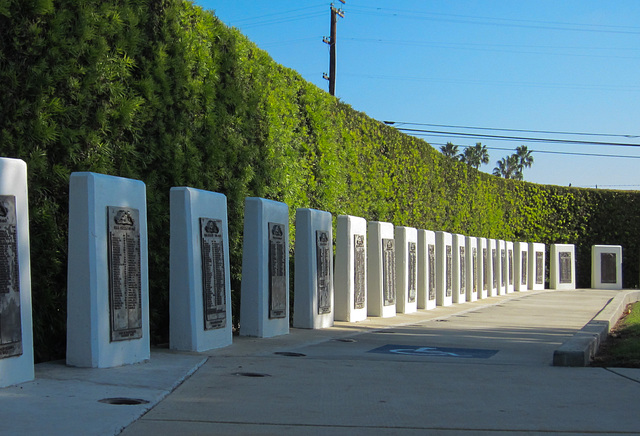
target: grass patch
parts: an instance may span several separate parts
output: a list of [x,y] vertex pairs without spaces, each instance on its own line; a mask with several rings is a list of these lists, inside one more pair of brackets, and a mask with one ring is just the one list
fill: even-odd
[[628,305],[622,317],[611,331],[607,340],[601,347],[591,366],[610,367],[627,367],[640,368],[640,302]]

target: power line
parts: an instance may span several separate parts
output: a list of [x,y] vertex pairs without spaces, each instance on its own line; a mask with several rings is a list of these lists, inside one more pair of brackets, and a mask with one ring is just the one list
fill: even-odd
[[640,144],[625,143],[594,141],[586,141],[563,139],[542,138],[511,136],[500,135],[478,134],[432,130],[420,129],[412,129],[399,127],[397,130],[414,134],[430,134],[447,135],[461,137],[467,137],[481,139],[507,140],[514,141],[539,142],[563,144],[593,145],[606,146],[640,147]]
[[601,133],[574,132],[562,131],[536,130],[520,129],[498,128],[488,127],[466,126],[442,124],[421,123],[415,122],[393,121],[383,121],[385,124],[393,126],[400,125],[413,125],[452,128],[457,128],[473,130],[481,130],[498,131],[515,132],[530,133],[551,134],[572,135],[583,136],[598,136],[617,137],[636,138],[640,138],[640,135],[621,134]]
[[[590,153],[570,152],[554,151],[542,150],[528,149],[533,153],[549,154],[568,155],[578,156],[593,157],[602,157],[621,158],[625,158],[640,159],[640,156],[626,155],[618,155],[604,154]],[[513,149],[498,147],[487,147],[488,151],[489,150],[515,151]],[[445,143],[428,143],[431,145],[441,146],[445,146]],[[469,146],[467,146],[461,146],[465,148]]]

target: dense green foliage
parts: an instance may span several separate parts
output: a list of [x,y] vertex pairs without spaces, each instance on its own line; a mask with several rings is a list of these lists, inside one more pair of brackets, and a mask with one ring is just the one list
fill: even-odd
[[238,313],[244,197],[257,195],[289,204],[292,221],[297,207],[309,207],[409,226],[511,240],[570,243],[578,244],[578,286],[589,286],[589,246],[594,243],[623,244],[625,286],[638,285],[639,193],[561,188],[500,179],[443,156],[423,141],[403,134],[356,111],[303,80],[298,74],[277,64],[234,29],[227,28],[212,14],[181,0],[0,0],[0,155],[26,160],[29,174],[35,341],[37,360],[62,357],[65,348],[68,181],[72,171],[90,171],[139,179],[147,183],[152,341],[158,343],[168,340],[168,251],[169,189],[173,186],[189,186],[223,193],[228,197],[234,318]]

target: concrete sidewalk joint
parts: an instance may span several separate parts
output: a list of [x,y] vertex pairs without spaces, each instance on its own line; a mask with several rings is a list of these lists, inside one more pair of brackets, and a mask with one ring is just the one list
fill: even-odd
[[605,341],[609,333],[623,313],[627,305],[635,302],[640,301],[640,291],[636,290],[627,290],[622,292],[609,301],[605,307],[588,323],[570,339],[554,351],[553,362],[553,366],[572,366],[570,367],[588,366],[594,357],[603,341]]

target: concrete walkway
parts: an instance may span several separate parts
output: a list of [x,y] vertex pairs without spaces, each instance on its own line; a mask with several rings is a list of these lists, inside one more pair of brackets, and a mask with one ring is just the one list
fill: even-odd
[[[235,337],[233,346],[207,353],[175,353],[155,350],[149,363],[105,370],[67,368],[58,362],[36,366],[37,381],[0,390],[0,412],[5,418],[0,434],[45,434],[112,435],[127,425],[122,435],[285,434],[324,435],[459,434],[468,435],[509,434],[525,435],[640,434],[640,369],[551,367],[554,352],[593,318],[621,291],[578,290],[526,292],[389,318],[371,318],[359,324],[337,323],[333,328],[321,330],[292,330],[290,335],[267,339]],[[151,402],[146,405],[112,405],[97,402],[106,397],[142,398]],[[155,403],[155,407],[133,422]]]

